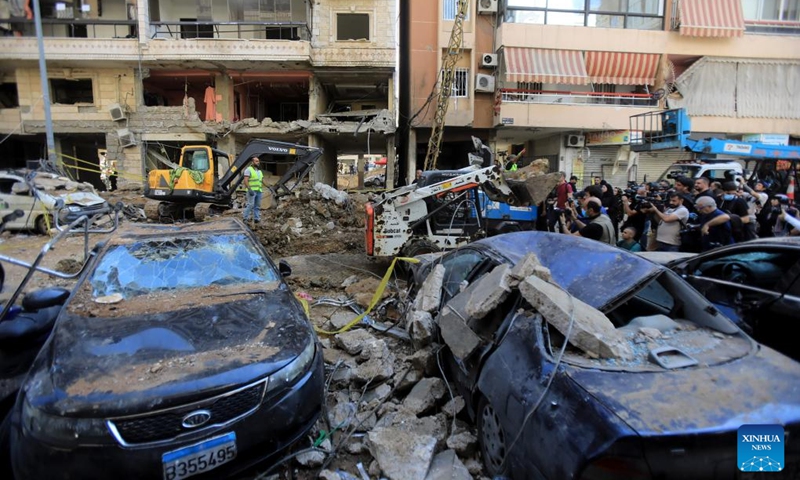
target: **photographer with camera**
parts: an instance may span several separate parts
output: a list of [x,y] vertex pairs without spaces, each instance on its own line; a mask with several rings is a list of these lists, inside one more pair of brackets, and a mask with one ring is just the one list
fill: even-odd
[[792,228],[787,228],[789,236],[796,236],[800,235],[800,218],[798,218],[798,212],[797,208],[790,207],[780,213],[779,220],[783,221],[787,226]]
[[790,206],[789,198],[784,194],[776,194],[772,200],[772,216],[774,219],[774,225],[772,231],[774,237],[781,237],[791,235],[797,235],[797,227],[792,224],[797,217],[797,209]]
[[626,220],[622,225],[622,231],[628,227],[633,227],[636,232],[635,240],[641,244],[642,249],[646,249],[647,233],[649,231],[648,218],[648,214],[640,208],[641,201],[646,198],[647,190],[643,187],[627,189],[622,196],[623,211],[626,216]]
[[671,191],[668,195],[668,201],[669,207],[664,210],[658,208],[650,202],[648,205],[647,212],[653,214],[657,221],[656,238],[656,251],[669,252],[679,252],[681,244],[680,233],[681,229],[686,223],[689,217],[689,212],[687,208],[683,206],[684,198],[679,194]]
[[[602,205],[598,198],[590,197],[585,204],[586,219],[589,223],[585,223],[577,218],[573,218],[569,224],[563,212],[560,218],[562,226],[562,233],[575,235],[595,240],[612,245],[616,245],[616,233],[610,218],[601,212]],[[572,233],[570,228],[573,222],[578,229],[576,232]]]

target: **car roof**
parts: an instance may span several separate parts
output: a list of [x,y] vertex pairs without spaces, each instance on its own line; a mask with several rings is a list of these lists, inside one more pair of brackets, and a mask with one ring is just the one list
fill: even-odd
[[162,239],[173,237],[191,235],[213,235],[236,234],[245,234],[249,231],[238,218],[225,217],[196,223],[174,224],[151,224],[139,223],[129,225],[124,232],[119,232],[109,240],[109,244],[113,245],[130,244],[155,238]]
[[473,243],[483,248],[488,248],[514,265],[529,253],[535,254],[543,266],[549,268],[553,279],[557,284],[582,301],[596,308],[601,309],[657,273],[665,271],[664,267],[622,249],[597,241],[571,235],[534,231],[523,231],[485,238]]

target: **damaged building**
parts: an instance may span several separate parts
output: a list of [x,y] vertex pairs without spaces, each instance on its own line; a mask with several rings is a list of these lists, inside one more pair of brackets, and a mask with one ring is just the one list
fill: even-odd
[[[387,183],[393,182],[395,149],[395,2],[391,0],[175,0],[85,0],[65,1],[41,0],[43,43],[56,155],[71,176],[103,188],[103,175],[116,168],[120,186],[141,186],[148,170],[159,167],[164,158],[175,161],[183,145],[206,144],[236,155],[251,138],[265,138],[320,147],[326,151],[312,173],[312,180],[335,185],[338,159],[343,156],[358,158],[362,165],[365,157],[376,155],[388,158]],[[47,126],[34,16],[21,0],[1,0],[0,11],[0,132],[3,136],[4,167],[25,167],[47,157],[46,136]],[[269,173],[280,174],[289,166],[281,161],[264,166]]]

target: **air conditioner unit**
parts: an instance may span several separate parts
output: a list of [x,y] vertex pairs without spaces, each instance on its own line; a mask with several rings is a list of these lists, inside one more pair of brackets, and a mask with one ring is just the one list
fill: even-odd
[[125,128],[126,129],[121,129],[117,130],[117,134],[119,142],[121,148],[124,148],[136,145],[136,140],[134,135],[129,129]]
[[111,116],[113,121],[118,121],[126,119],[125,113],[121,105],[117,103],[112,103],[114,104],[109,105],[108,110]]
[[498,0],[478,0],[478,4],[477,9],[479,14],[493,14],[497,12],[498,8]]
[[490,75],[482,74],[477,74],[475,84],[475,92],[486,92],[493,93],[495,89],[495,80],[494,76]]
[[482,55],[481,67],[498,67],[498,54],[487,54]]
[[583,148],[585,145],[585,137],[582,135],[567,135],[565,143],[567,148],[568,147]]

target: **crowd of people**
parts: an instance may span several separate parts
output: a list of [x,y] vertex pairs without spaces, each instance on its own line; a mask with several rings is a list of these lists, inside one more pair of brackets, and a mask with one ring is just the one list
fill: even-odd
[[561,178],[546,202],[546,228],[550,231],[579,236],[610,244],[631,251],[700,252],[721,246],[762,237],[800,235],[800,217],[791,197],[783,193],[771,192],[765,182],[759,180],[750,185],[741,178],[726,178],[722,183],[705,177],[694,179],[683,177],[676,178],[674,184],[666,180],[629,186],[624,190],[614,187],[601,177],[593,177],[591,185],[578,189],[578,178],[573,175],[568,182],[565,174],[561,172]]

